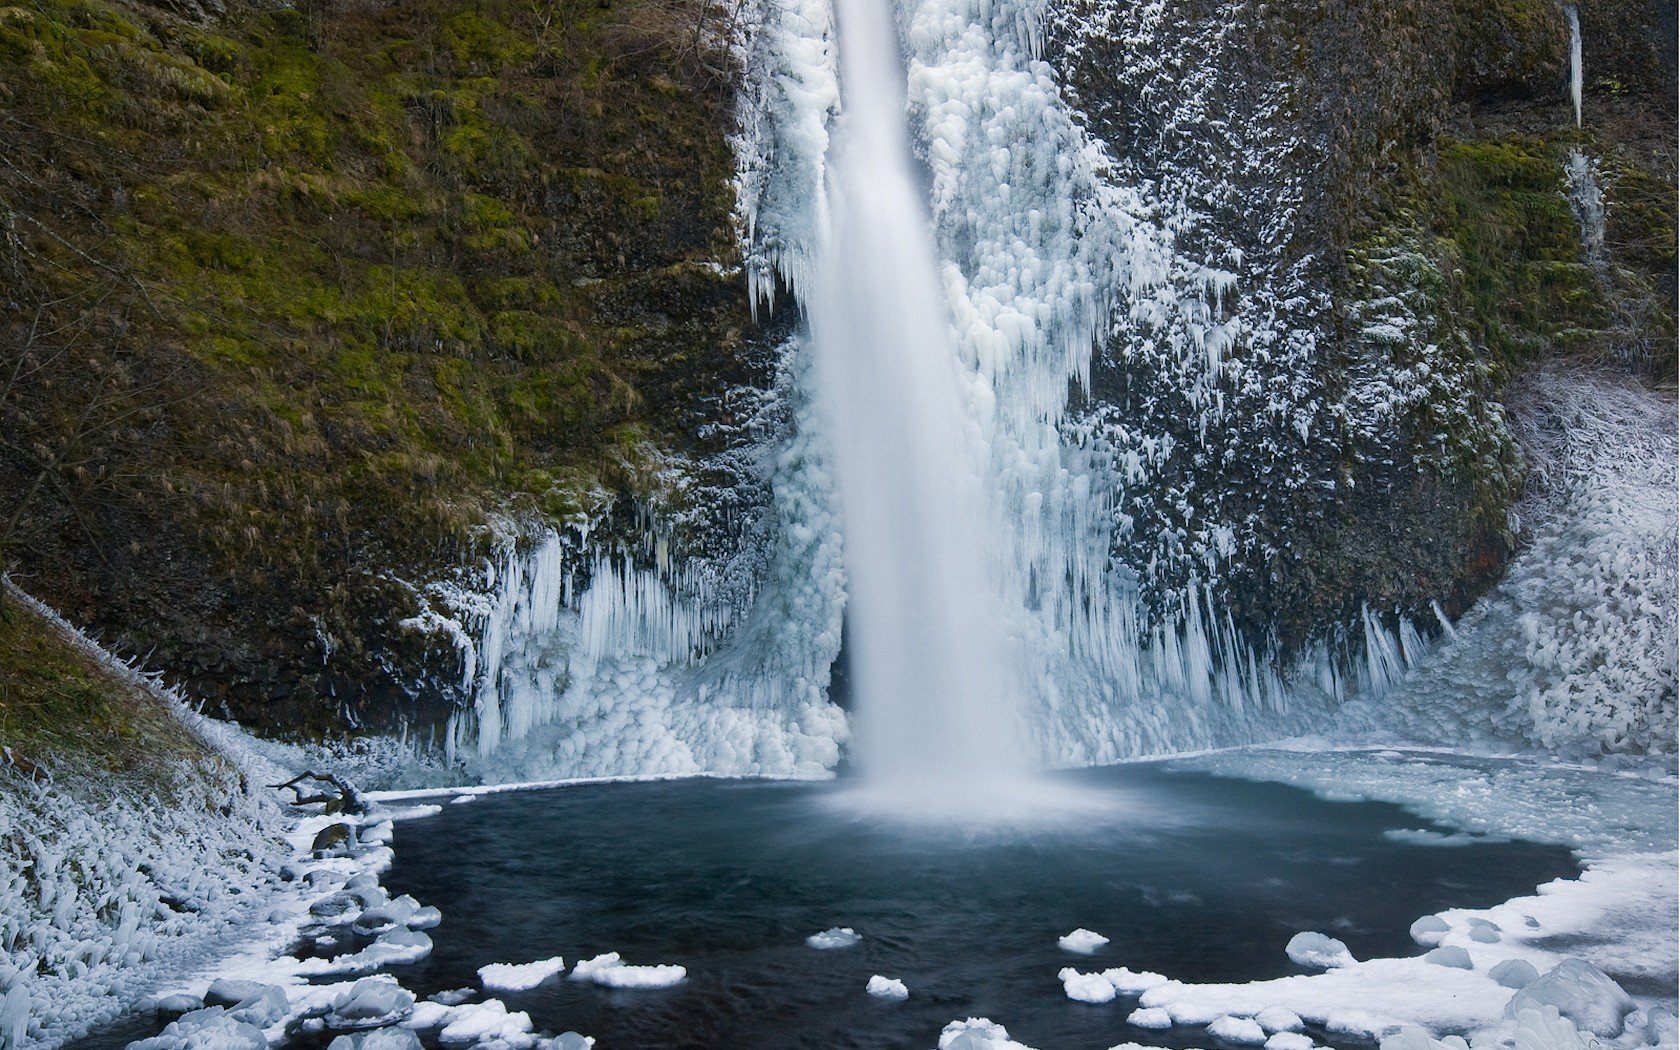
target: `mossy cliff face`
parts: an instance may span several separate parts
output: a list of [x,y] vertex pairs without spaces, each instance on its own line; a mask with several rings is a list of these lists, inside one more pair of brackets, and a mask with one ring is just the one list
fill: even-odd
[[750,319],[733,264],[729,72],[699,43],[711,38],[700,3],[334,2],[180,10],[99,0],[32,0],[0,9],[0,503],[0,543],[20,582],[122,651],[143,657],[229,713],[264,725],[315,728],[402,720],[419,694],[447,704],[448,689],[415,686],[452,677],[455,657],[395,626],[414,611],[410,586],[473,553],[492,512],[562,518],[591,501],[633,500],[662,451],[691,449],[720,390],[765,378],[765,341]]
[[[1289,651],[1357,622],[1362,607],[1431,619],[1431,600],[1455,616],[1496,578],[1514,544],[1505,513],[1522,488],[1523,470],[1506,429],[1500,393],[1510,376],[1541,358],[1580,354],[1620,361],[1658,383],[1674,378],[1674,10],[1662,4],[1582,1],[1586,127],[1577,130],[1569,94],[1569,20],[1556,0],[1426,0],[1265,4],[1186,0],[1147,5],[1068,0],[1054,5],[1049,52],[1069,96],[1115,159],[1118,175],[1173,203],[1180,251],[1236,276],[1235,291],[1216,305],[1214,321],[1240,321],[1243,331],[1215,382],[1123,325],[1097,358],[1088,409],[1168,448],[1149,483],[1121,493],[1115,559],[1135,572],[1156,615],[1171,615],[1194,583],[1226,610],[1251,641]],[[1588,246],[1567,167],[1577,151],[1586,157],[1605,212],[1604,251]]]

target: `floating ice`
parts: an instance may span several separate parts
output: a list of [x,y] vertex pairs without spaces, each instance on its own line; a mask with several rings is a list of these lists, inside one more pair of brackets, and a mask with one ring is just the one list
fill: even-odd
[[1267,1050],[1310,1050],[1314,1045],[1312,1038],[1304,1034],[1297,1032],[1279,1031],[1268,1037],[1264,1045]]
[[1058,946],[1064,950],[1079,954],[1090,955],[1103,946],[1109,943],[1109,938],[1084,928],[1079,928],[1058,939]]
[[619,953],[611,952],[577,963],[570,976],[574,980],[585,981],[615,988],[660,988],[674,986],[686,978],[686,969],[679,965],[630,965],[622,962]]
[[548,959],[519,964],[496,963],[479,967],[477,971],[482,987],[494,991],[524,991],[535,987],[566,969],[563,957],[556,956]]
[[1134,972],[1124,966],[1102,970],[1102,976],[1112,984],[1117,991],[1123,994],[1136,995],[1168,982],[1168,978],[1160,974],[1148,971]]
[[1316,932],[1302,932],[1293,936],[1286,946],[1286,952],[1289,958],[1298,965],[1313,969],[1328,969],[1349,966],[1355,961],[1344,942]]
[[861,937],[850,927],[835,927],[807,937],[804,942],[811,948],[822,950],[829,950],[853,947],[861,941]]
[[1267,1035],[1259,1024],[1251,1018],[1226,1015],[1217,1019],[1208,1026],[1208,1033],[1216,1039],[1229,1043],[1246,1046],[1258,1046],[1267,1042]]
[[903,981],[898,979],[890,979],[880,975],[872,975],[867,983],[866,992],[871,996],[887,1000],[902,1001],[907,999],[909,995],[907,987]]
[[426,933],[400,928],[383,934],[376,941],[357,952],[328,959],[314,958],[300,960],[295,971],[302,975],[356,974],[367,973],[388,966],[416,962],[430,954],[434,944]]

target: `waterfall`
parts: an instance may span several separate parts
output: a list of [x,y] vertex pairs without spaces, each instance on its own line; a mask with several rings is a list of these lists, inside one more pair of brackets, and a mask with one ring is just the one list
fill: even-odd
[[1571,36],[1570,51],[1570,91],[1577,128],[1582,125],[1583,76],[1582,41],[1578,10],[1571,4],[1565,8]]
[[833,449],[842,515],[857,722],[854,754],[859,767],[876,784],[966,794],[1017,763],[1015,691],[1007,672],[1019,662],[1005,658],[998,594],[986,568],[999,546],[978,472],[983,455],[964,400],[970,375],[955,352],[929,217],[912,163],[905,120],[905,74],[889,0],[839,0],[841,114],[827,169],[828,231],[808,312],[818,372],[817,399]]

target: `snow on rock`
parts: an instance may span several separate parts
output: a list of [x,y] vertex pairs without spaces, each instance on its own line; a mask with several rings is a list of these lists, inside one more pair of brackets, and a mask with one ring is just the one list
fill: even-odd
[[1063,950],[1079,954],[1090,955],[1103,946],[1109,943],[1109,938],[1084,928],[1079,928],[1059,938],[1057,944]]
[[483,987],[493,991],[520,991],[532,989],[564,970],[565,964],[562,957],[556,956],[548,959],[519,964],[497,963],[479,967],[477,972]]
[[577,963],[570,976],[574,980],[585,981],[615,988],[660,988],[674,986],[686,978],[686,968],[679,965],[632,965],[623,963],[618,952],[611,952]]
[[449,1012],[438,1036],[440,1042],[447,1047],[473,1046],[506,1048],[510,1050],[525,1050],[536,1043],[529,1014],[522,1012],[509,1012],[501,1000],[491,999],[482,1003],[446,1008]]
[[1307,1035],[1297,1032],[1277,1032],[1268,1037],[1264,1045],[1266,1050],[1310,1050],[1314,1045],[1313,1040]]
[[327,1020],[327,1026],[340,1029],[380,1027],[399,1023],[410,1015],[415,1005],[415,996],[399,985],[395,978],[386,975],[358,980],[345,992],[335,1000]]
[[1160,974],[1148,971],[1135,972],[1125,967],[1105,969],[1101,975],[1113,985],[1116,991],[1122,994],[1136,995],[1168,982],[1167,978]]
[[969,1018],[965,1020],[954,1020],[946,1025],[942,1031],[937,1046],[937,1050],[1032,1050],[1034,1049],[1011,1039],[1007,1030],[985,1018]]
[[1149,972],[1134,972],[1124,967],[1110,968],[1097,973],[1085,974],[1072,967],[1067,967],[1057,972],[1068,998],[1078,1001],[1097,1003],[1110,1002],[1118,994],[1137,995],[1148,989],[1167,983],[1167,977]]
[[1444,935],[1451,931],[1451,926],[1437,915],[1428,915],[1420,918],[1411,924],[1410,935],[1415,942],[1422,946],[1431,947],[1439,945]]
[[338,1035],[327,1045],[327,1050],[422,1050],[423,1045],[413,1032],[404,1028],[380,1028],[364,1033]]
[[1286,946],[1286,952],[1289,958],[1298,965],[1314,969],[1326,969],[1350,966],[1355,961],[1345,943],[1317,932],[1301,932],[1293,936]]
[[898,979],[890,979],[880,975],[874,975],[869,978],[866,987],[867,994],[877,998],[896,1001],[905,1001],[909,996],[909,992],[904,982]]
[[1636,1009],[1636,1004],[1619,985],[1594,966],[1579,959],[1566,959],[1553,969],[1517,992],[1505,1010],[1506,1017],[1517,1018],[1523,1010],[1537,1010],[1549,1006],[1587,1032],[1605,1039],[1619,1038],[1623,1031],[1625,1017]]
[[829,950],[853,947],[861,941],[861,937],[850,927],[834,927],[807,937],[804,941],[809,947],[820,950]]
[[1065,967],[1057,974],[1063,985],[1066,996],[1071,1000],[1092,1003],[1104,1003],[1112,1001],[1117,996],[1117,989],[1103,974],[1089,974],[1081,973],[1072,967]]
[[1256,1014],[1254,1019],[1267,1034],[1300,1032],[1304,1026],[1301,1017],[1281,1007],[1269,1007]]
[[1247,1046],[1259,1046],[1267,1041],[1267,1035],[1258,1023],[1250,1018],[1226,1015],[1216,1019],[1208,1027],[1208,1033],[1215,1038],[1228,1043]]
[[1435,965],[1439,966],[1470,970],[1475,967],[1469,954],[1464,948],[1455,946],[1442,946],[1430,950],[1423,956],[1424,960]]
[[357,952],[328,959],[316,958],[301,960],[296,969],[297,973],[308,976],[344,974],[348,975],[368,973],[387,966],[416,962],[430,954],[433,947],[432,939],[425,933],[402,928],[381,935],[376,941]]
[[222,1006],[213,1006],[186,1014],[170,1023],[158,1036],[130,1043],[129,1050],[267,1050],[267,1040],[262,1030],[254,1025],[233,1019]]
[[[123,777],[87,778],[63,770],[55,780],[38,783],[22,779],[0,791],[0,999],[0,1046],[56,1045],[78,1039],[136,1006],[167,977],[206,955],[228,950],[235,938],[261,923],[285,889],[281,869],[288,856],[281,837],[288,822],[276,796],[262,786],[285,778],[281,769],[246,750],[237,731],[195,714],[178,694],[137,673],[6,580],[3,600],[38,614],[63,641],[172,714],[221,761],[182,763],[168,805]],[[236,1019],[201,1019],[236,1043],[249,1035]],[[214,1037],[207,1030],[191,1037],[200,1043]]]
[[1490,968],[1488,972],[1489,978],[1504,987],[1518,990],[1539,979],[1539,973],[1532,963],[1522,959],[1508,959]]
[[1172,1027],[1174,1022],[1172,1017],[1168,1010],[1158,1007],[1145,1007],[1133,1011],[1127,1018],[1127,1023],[1136,1027],[1154,1030],[1164,1030]]

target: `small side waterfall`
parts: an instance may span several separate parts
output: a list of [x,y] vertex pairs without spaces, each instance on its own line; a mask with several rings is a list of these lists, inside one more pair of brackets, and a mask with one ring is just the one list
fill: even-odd
[[965,384],[973,382],[953,348],[946,298],[939,278],[931,222],[911,157],[905,118],[905,73],[889,0],[839,0],[842,113],[830,153],[826,188],[829,223],[808,308],[818,376],[816,399],[832,444],[841,506],[857,715],[856,757],[870,781],[897,795],[913,784],[919,797],[934,789],[956,797],[971,792],[1019,762],[1009,669],[1018,662],[1005,659],[998,593],[988,578],[988,556],[997,545],[979,473],[984,452],[965,404]]
[[1582,40],[1578,10],[1575,6],[1571,5],[1565,8],[1571,35],[1570,52],[1570,91],[1577,128],[1582,125],[1583,81]]

